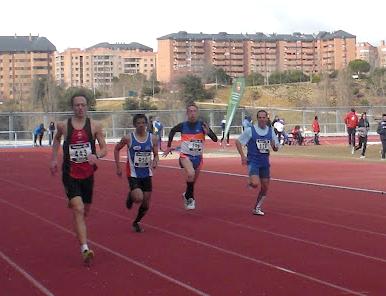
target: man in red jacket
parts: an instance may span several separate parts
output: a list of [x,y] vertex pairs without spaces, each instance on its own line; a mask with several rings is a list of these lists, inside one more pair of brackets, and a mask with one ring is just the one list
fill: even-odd
[[320,128],[318,120],[318,117],[316,116],[315,115],[314,120],[312,124],[312,128],[314,133],[314,144],[316,145],[320,145],[319,138]]
[[352,151],[351,150],[352,154],[354,154],[355,144],[355,138],[356,128],[358,124],[358,117],[355,112],[355,110],[353,107],[350,112],[346,114],[344,121],[346,125],[348,134],[348,142],[351,147]]

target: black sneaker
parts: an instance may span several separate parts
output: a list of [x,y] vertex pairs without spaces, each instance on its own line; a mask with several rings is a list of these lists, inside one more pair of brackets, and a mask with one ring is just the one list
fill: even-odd
[[133,231],[139,233],[144,232],[143,228],[141,227],[139,222],[133,222],[132,227],[133,227]]
[[132,209],[133,203],[130,192],[129,192],[127,196],[126,202],[126,206],[128,210],[129,209],[130,211],[131,207]]

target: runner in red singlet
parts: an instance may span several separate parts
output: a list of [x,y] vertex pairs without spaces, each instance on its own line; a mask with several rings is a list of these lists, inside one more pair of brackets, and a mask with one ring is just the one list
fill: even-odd
[[[58,170],[58,152],[62,136],[64,137],[63,150],[62,179],[66,194],[69,200],[68,204],[72,211],[76,234],[81,246],[81,251],[84,262],[88,264],[94,256],[94,252],[90,250],[87,244],[87,233],[85,219],[89,211],[92,200],[94,177],[97,159],[103,157],[107,154],[107,149],[101,125],[93,120],[87,117],[87,110],[88,100],[85,94],[80,93],[72,96],[71,101],[72,108],[74,113],[72,117],[65,121],[57,124],[57,132],[54,137],[51,164],[49,169],[54,176]],[[96,153],[95,139],[97,140],[100,148]]]

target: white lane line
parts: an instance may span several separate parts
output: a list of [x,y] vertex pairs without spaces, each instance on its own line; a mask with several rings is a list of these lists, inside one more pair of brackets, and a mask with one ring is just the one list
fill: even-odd
[[[144,269],[160,277],[177,285],[186,289],[198,295],[205,296],[210,295],[206,293],[189,285],[174,278],[142,263],[113,250],[97,242],[92,240],[87,240],[92,244],[107,252],[116,256],[143,269]],[[58,224],[25,209],[7,201],[0,197],[0,202],[12,207],[42,221],[55,227],[56,228],[61,230],[72,235],[75,235],[75,233],[68,229]],[[53,295],[52,293],[48,295]]]
[[[249,261],[266,266],[270,268],[291,274],[298,277],[306,279],[313,282],[339,290],[343,292],[349,293],[355,295],[359,295],[363,296],[367,295],[332,283],[325,281],[319,279],[309,275],[299,272],[277,265],[264,261],[233,251],[225,249],[221,247],[202,241],[191,238],[181,234],[175,233],[153,225],[146,223],[142,223],[150,228],[157,230],[160,232],[165,233],[171,236],[175,237],[192,242],[199,245],[230,255]],[[95,209],[95,210],[129,221],[127,217],[108,211],[99,209]]]
[[[337,185],[328,184],[312,182],[293,180],[275,178],[271,178],[271,180],[284,183],[288,183],[306,185],[321,187],[347,190],[363,192],[380,194],[382,195],[386,195],[386,191],[379,190],[373,189],[368,189],[356,187],[353,187]],[[201,172],[204,172],[212,174],[223,175],[241,177],[248,177],[248,175],[235,173],[224,172],[208,170],[201,170]],[[159,165],[159,167],[174,169],[176,169],[180,170],[180,168],[175,166],[163,165]],[[109,161],[111,160],[107,160],[105,161]]]
[[[219,221],[258,232],[268,233],[274,236],[282,237],[288,239],[324,248],[365,258],[366,259],[377,261],[384,263],[386,263],[386,259],[378,257],[370,256],[365,254],[323,244],[318,243],[313,241],[303,239],[283,234],[262,229],[255,228],[251,226],[246,225],[237,223],[219,218],[205,216],[195,213],[190,214],[200,216],[210,219]],[[362,232],[367,234],[376,235],[384,237],[386,235],[383,233],[373,232],[367,230],[338,225],[339,224],[333,224],[321,221],[320,224],[323,224],[358,232]],[[17,185],[31,190],[51,196],[56,197],[54,198],[63,200],[55,194],[49,193],[37,188],[11,181],[0,178],[0,181],[2,181]],[[163,205],[164,204],[158,204],[158,206],[176,211],[183,211],[183,210]],[[309,219],[294,216],[294,218],[307,220]],[[164,192],[168,193],[170,191],[163,191],[159,190],[156,192]],[[101,211],[103,210],[93,207],[93,209]],[[94,190],[104,193],[103,191],[96,189]],[[238,207],[236,206],[232,205],[232,207]],[[280,215],[280,213],[276,213],[276,214]],[[313,223],[318,223],[317,221]]]
[[55,295],[51,292],[36,279],[29,273],[26,271],[11,259],[7,256],[1,251],[0,252],[0,257],[4,260],[16,270],[30,282],[45,295],[49,296],[53,296]]
[[[333,247],[326,245],[322,245],[318,243],[297,238],[290,236],[285,235],[264,230],[260,230],[252,227],[217,218],[210,218],[212,219],[242,227],[248,228],[255,231],[259,231],[271,234],[277,236],[282,237],[293,240],[302,242],[308,244],[315,245],[319,247],[322,247],[358,256],[377,261],[386,262],[386,260],[381,258],[369,256],[364,254],[359,253],[343,249]],[[253,258],[257,263],[262,262],[269,266],[274,266],[274,268],[294,274],[298,275],[311,280],[314,279],[318,282],[331,284],[333,288],[334,287],[340,287],[328,282],[323,281],[301,273],[287,269],[288,268],[273,265],[270,263],[262,261]],[[123,219],[128,220],[127,218],[118,214],[111,212],[99,209],[95,207],[92,209],[103,212],[119,217]],[[42,192],[56,197],[58,198],[58,196],[50,193],[47,193],[39,189],[33,187],[27,186],[23,186],[38,192]],[[144,224],[150,227],[169,234],[173,236],[173,233],[154,226]],[[191,240],[190,238],[177,234],[174,235],[181,238],[186,238],[187,240]],[[250,258],[250,257],[240,254],[240,258]],[[5,180],[6,182],[13,183],[17,183],[12,181]],[[202,242],[203,245],[211,245],[205,242]],[[216,248],[222,249],[221,247],[213,246],[216,250]],[[198,216],[199,214],[191,213]],[[354,294],[357,295],[365,295],[363,294]],[[232,255],[233,251],[229,251]],[[341,287],[343,290],[347,288]],[[239,253],[234,252],[238,255]],[[199,215],[205,217],[207,216]],[[228,251],[224,249],[222,250]]]
[[[292,236],[280,233],[267,230],[261,229],[251,226],[223,219],[214,217],[209,217],[201,214],[195,213],[189,213],[189,214],[213,220],[231,225],[238,227],[248,229],[257,232],[265,233],[270,235],[287,239],[322,248],[332,250],[343,253],[364,258],[365,259],[371,260],[382,263],[386,263],[386,259],[378,257],[371,256],[361,253],[324,244],[304,239],[299,238]],[[157,206],[180,212],[186,211],[182,209],[178,209],[171,207],[165,206],[161,204],[157,204]],[[97,209],[95,209],[101,211],[103,210]]]

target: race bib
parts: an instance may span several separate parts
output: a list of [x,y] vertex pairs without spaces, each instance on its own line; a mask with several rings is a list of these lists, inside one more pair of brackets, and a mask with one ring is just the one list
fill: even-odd
[[259,138],[256,142],[257,148],[258,149],[260,153],[269,153],[269,151],[270,141],[268,140],[259,140]]
[[151,152],[135,152],[134,157],[134,167],[144,168],[145,167],[150,167],[151,159]]
[[197,153],[201,153],[203,149],[203,145],[202,141],[198,140],[194,141],[190,141],[188,144],[188,147],[189,151],[195,152]]
[[91,145],[90,141],[86,143],[76,144],[70,144],[69,146],[69,150],[70,160],[73,162],[77,163],[81,163],[88,162],[88,156],[92,154]]

